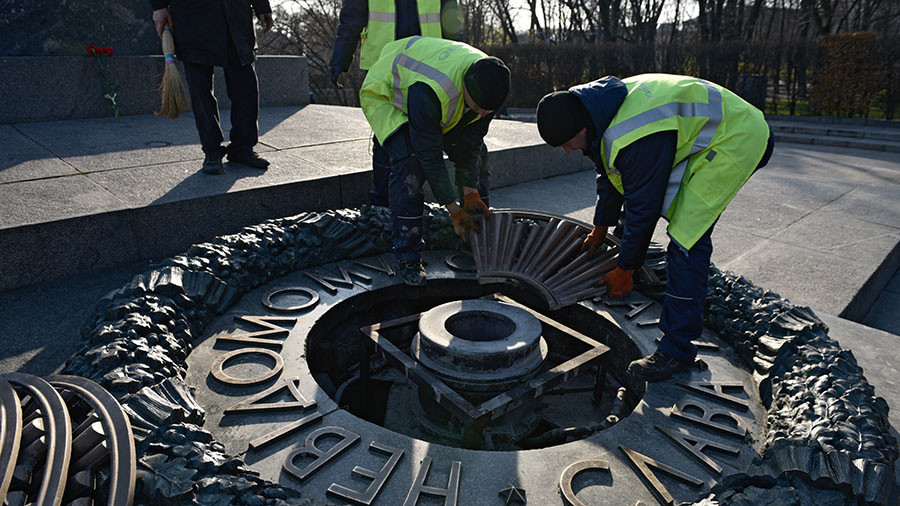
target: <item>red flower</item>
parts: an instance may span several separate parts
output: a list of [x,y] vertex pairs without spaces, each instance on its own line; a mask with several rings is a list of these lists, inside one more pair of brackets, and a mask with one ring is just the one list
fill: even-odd
[[93,45],[95,44],[89,44],[86,49],[88,54],[92,56],[107,55],[112,56],[114,52],[112,48],[107,46],[108,47],[104,47]]

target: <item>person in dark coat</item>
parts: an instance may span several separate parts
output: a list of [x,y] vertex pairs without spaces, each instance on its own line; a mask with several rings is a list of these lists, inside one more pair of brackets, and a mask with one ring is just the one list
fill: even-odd
[[[229,161],[265,170],[270,164],[252,150],[258,141],[258,127],[259,97],[257,76],[255,71],[256,41],[253,20],[254,13],[267,32],[274,25],[269,0],[151,0],[154,24],[160,37],[166,23],[171,27],[178,59],[182,61],[190,94],[195,121],[205,157],[201,171],[208,174],[220,174],[224,172],[222,158],[227,154]],[[227,148],[222,146],[224,138],[219,121],[217,102],[213,93],[213,66],[223,67],[228,95],[231,102],[231,120],[230,143]]]
[[[365,40],[359,63],[361,69],[367,71],[380,53],[384,43],[412,36],[423,35],[453,40],[462,41],[462,24],[457,0],[439,0],[440,21],[440,34],[423,33],[420,20],[423,13],[418,12],[419,7],[416,0],[393,0],[393,39],[380,39],[370,34]],[[343,0],[332,56],[329,65],[330,80],[338,87],[341,74],[349,71],[358,44],[364,31],[371,32],[369,25],[370,11],[378,11],[379,0]],[[373,185],[370,191],[370,204],[388,207],[388,180],[391,166],[388,153],[373,136],[372,164],[373,168]],[[483,199],[487,199],[488,168],[485,162],[481,180],[483,184],[481,190]],[[483,153],[485,160],[487,151],[484,146]],[[437,5],[438,0],[431,0]]]

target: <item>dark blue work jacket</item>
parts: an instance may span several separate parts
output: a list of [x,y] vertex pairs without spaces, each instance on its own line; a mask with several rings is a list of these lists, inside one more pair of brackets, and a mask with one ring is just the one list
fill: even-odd
[[591,120],[587,128],[588,149],[583,153],[594,161],[597,174],[597,199],[593,225],[615,226],[619,219],[623,203],[625,204],[625,224],[618,264],[621,269],[636,269],[641,265],[661,212],[670,172],[674,162],[678,134],[673,131],[658,132],[637,140],[620,151],[616,159],[616,166],[622,176],[624,195],[620,194],[608,179],[600,157],[600,145],[603,134],[624,101],[627,93],[626,85],[617,77],[609,76],[570,89],[588,110]]

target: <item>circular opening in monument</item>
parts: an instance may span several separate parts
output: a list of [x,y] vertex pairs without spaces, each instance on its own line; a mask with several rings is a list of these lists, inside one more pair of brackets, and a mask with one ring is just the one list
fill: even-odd
[[470,341],[497,341],[502,340],[511,335],[516,329],[516,324],[506,316],[496,313],[474,310],[476,311],[463,311],[448,318],[445,324],[445,329],[455,337]]
[[[318,318],[306,337],[306,361],[319,386],[342,408],[360,418],[417,439],[457,447],[501,451],[541,448],[565,443],[573,432],[585,438],[629,415],[644,393],[645,383],[633,384],[625,373],[628,363],[641,356],[639,348],[622,329],[590,308],[576,304],[551,312],[540,297],[521,286],[504,283],[481,285],[470,279],[433,279],[411,296],[408,286],[398,284],[357,294],[336,304]],[[440,340],[421,345],[419,323],[425,314],[439,306],[459,303],[461,307],[475,301],[496,300],[532,314],[538,331],[527,350],[497,345],[520,331],[514,318],[478,308],[463,310],[444,319],[442,327],[451,335],[446,356],[435,355]],[[600,345],[610,349],[594,360],[577,360],[595,352]],[[505,362],[496,353],[521,353],[524,358]],[[471,367],[480,355],[491,362],[488,368]],[[495,408],[505,396],[513,399],[507,407]],[[523,368],[525,358],[535,365]],[[598,374],[602,362],[606,374]],[[410,360],[418,366],[408,369]]]

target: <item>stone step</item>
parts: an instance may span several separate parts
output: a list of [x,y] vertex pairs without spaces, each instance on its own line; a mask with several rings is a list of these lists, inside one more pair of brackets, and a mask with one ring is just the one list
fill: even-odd
[[900,130],[891,128],[865,127],[858,127],[850,125],[831,125],[812,123],[788,123],[777,121],[768,121],[774,132],[819,137],[823,136],[877,141],[900,142]]
[[800,144],[809,144],[825,146],[845,147],[850,148],[879,151],[900,152],[900,141],[884,140],[869,138],[852,137],[822,134],[800,133],[787,132],[778,129],[773,126],[776,142],[782,142]]
[[[203,158],[190,116],[171,121],[147,115],[124,117],[118,122],[105,118],[8,125],[6,139],[0,139],[0,152],[11,153],[0,174],[0,291],[62,277],[138,261],[156,261],[178,253],[190,246],[265,220],[311,211],[357,207],[367,202],[371,179],[371,131],[359,108],[313,105],[302,107],[277,107],[261,109],[259,152],[273,164],[266,172],[227,163],[225,175],[209,176],[198,172]],[[533,124],[495,120],[487,140],[494,188],[591,168],[589,162],[582,156],[569,156],[542,143]],[[228,110],[221,114],[227,132]]]

